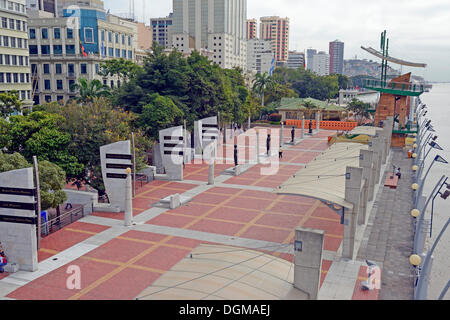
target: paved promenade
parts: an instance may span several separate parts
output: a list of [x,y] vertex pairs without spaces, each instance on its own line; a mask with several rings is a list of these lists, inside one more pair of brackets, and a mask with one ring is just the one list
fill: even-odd
[[[361,291],[361,282],[367,279],[367,270],[361,259],[350,263],[339,259],[342,246],[343,227],[337,214],[321,202],[310,198],[274,194],[273,190],[321,153],[328,148],[327,138],[336,132],[322,131],[311,137],[307,137],[297,145],[286,146],[276,175],[263,175],[261,170],[270,165],[252,165],[249,170],[237,177],[226,175],[224,171],[234,165],[226,163],[216,163],[215,168],[215,185],[208,185],[208,164],[186,164],[183,182],[154,181],[138,189],[133,204],[134,225],[129,228],[123,226],[124,213],[95,213],[43,239],[39,255],[39,271],[0,275],[0,299],[68,299],[72,300],[135,299],[142,292],[201,244],[217,244],[261,251],[292,262],[294,230],[298,226],[325,230],[325,241],[320,294],[323,299],[380,299],[379,290],[368,292]],[[170,210],[158,206],[159,200],[176,193],[192,197],[192,201],[178,209]],[[81,289],[71,289],[67,288],[68,269],[71,265],[81,269]],[[381,262],[387,265],[389,258],[397,262],[395,235],[393,235],[393,247],[386,246],[388,252],[394,252]],[[265,153],[265,136],[260,135],[260,153]],[[369,247],[362,241],[360,255]],[[290,129],[285,129],[285,141],[289,141]],[[241,149],[240,154],[247,154],[252,146]],[[409,166],[401,164],[405,177]],[[375,258],[371,250],[367,255],[370,260]],[[278,154],[273,154],[273,158],[278,160]],[[232,145],[233,141],[228,139],[227,144]],[[406,177],[401,183],[407,184]],[[296,136],[301,136],[298,129]],[[273,135],[272,139],[280,138]]]
[[[380,299],[385,300],[413,300],[413,270],[409,262],[409,258],[413,251],[414,230],[413,219],[410,214],[413,207],[411,184],[413,184],[412,160],[407,158],[406,153],[401,149],[392,147],[391,152],[392,156],[387,168],[392,172],[392,166],[401,167],[402,177],[399,181],[397,189],[391,189],[384,186],[377,195],[374,206],[364,238],[358,254],[358,259],[368,259],[375,262],[382,267],[382,271]],[[386,179],[388,173],[385,173],[382,182]]]

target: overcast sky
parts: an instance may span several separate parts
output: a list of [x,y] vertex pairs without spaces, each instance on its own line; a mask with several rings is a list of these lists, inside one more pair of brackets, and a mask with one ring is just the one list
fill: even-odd
[[[381,32],[386,29],[390,42],[390,55],[400,59],[429,64],[426,69],[415,68],[402,71],[410,71],[431,81],[450,81],[450,0],[291,0],[247,0],[248,6],[247,14],[248,18],[258,18],[263,16],[276,15],[290,18],[290,50],[302,51],[311,47],[319,50],[328,51],[328,42],[338,39],[345,43],[345,60],[354,57],[378,60],[360,49],[361,45],[379,49]],[[172,10],[172,0],[135,0],[135,12],[138,20],[143,21],[143,1],[145,1],[145,18],[147,25],[151,17],[160,17],[167,16]],[[128,12],[128,0],[104,0],[106,8],[117,14]],[[395,68],[401,68],[397,65],[391,66]]]

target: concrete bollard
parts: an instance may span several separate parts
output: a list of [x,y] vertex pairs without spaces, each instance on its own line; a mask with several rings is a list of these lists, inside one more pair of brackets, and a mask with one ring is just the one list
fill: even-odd
[[284,124],[283,122],[281,126],[280,139],[280,147],[283,147],[284,143]]
[[209,172],[208,181],[208,185],[214,185],[214,160],[211,159],[209,166]]
[[235,168],[235,173],[234,171],[235,175],[235,176],[239,176],[241,173],[241,166],[239,165],[238,164]]
[[127,174],[125,192],[125,208],[124,221],[124,225],[128,227],[132,225],[132,219],[133,215],[132,214],[133,210],[132,205],[132,187],[131,170],[132,169],[128,168],[126,170]]
[[169,206],[172,210],[180,207],[181,205],[181,201],[180,196],[179,194],[175,194],[170,196],[170,204]]
[[259,133],[260,132],[256,131],[256,163],[258,164],[260,163],[260,159],[259,142]]

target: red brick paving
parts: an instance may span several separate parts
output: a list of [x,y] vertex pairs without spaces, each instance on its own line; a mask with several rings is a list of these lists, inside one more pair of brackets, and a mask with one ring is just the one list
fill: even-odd
[[[280,243],[292,241],[292,232],[297,225],[325,230],[325,250],[338,251],[343,230],[339,215],[324,205],[320,205],[305,219],[305,215],[317,200],[296,196],[280,196],[274,193],[219,187],[215,187],[194,198],[192,202],[178,209],[169,211],[145,223],[207,232]],[[136,231],[130,231],[108,242],[70,264],[78,264],[82,270],[82,289],[100,279],[100,283],[82,294],[81,299],[132,299],[157,279],[163,271],[168,270],[202,241],[194,240]],[[79,291],[65,289],[67,265],[48,274],[13,292],[10,297],[18,299],[68,299]],[[152,204],[174,193],[182,193],[195,187],[195,185],[175,182],[154,181],[139,188],[134,203],[134,215],[151,208]],[[262,176],[261,170],[269,165],[257,165],[238,177],[233,177],[226,182],[230,184],[253,185],[275,188],[302,168],[299,166],[281,165],[276,176]],[[61,251],[101,231],[96,225],[79,223],[70,227],[81,231],[75,232],[63,229],[65,233],[55,234],[53,242],[44,247],[51,252],[40,251],[40,259],[50,256],[52,250]],[[186,164],[184,179],[206,181],[208,176],[208,166],[204,164]],[[283,162],[307,163],[319,154],[314,152],[285,151]],[[296,146],[296,149],[324,150],[328,147],[326,137],[332,134],[321,132],[318,136],[325,138],[321,140],[308,140]],[[123,213],[95,213],[94,215],[123,220]],[[321,285],[332,262],[324,259],[321,278]],[[216,176],[232,165],[228,164],[216,164]],[[292,262],[293,255],[277,253],[282,258]],[[130,264],[124,265],[141,254],[150,249],[144,256]],[[261,151],[265,150],[265,138],[260,135]],[[290,129],[286,129],[285,139],[290,140]],[[248,147],[241,147],[242,152],[248,152]],[[298,129],[295,136],[301,135]]]
[[38,251],[38,260],[39,262],[49,258],[57,252],[63,251],[91,237],[96,234],[101,232],[109,228],[109,227],[98,225],[81,222],[78,221],[46,237],[41,240],[40,245],[41,250]]
[[378,300],[380,290],[375,288],[374,290],[363,291],[362,288],[362,282],[366,280],[367,280],[368,276],[367,270],[367,266],[361,266],[359,271],[358,278],[356,282],[354,292],[352,298],[352,300]]

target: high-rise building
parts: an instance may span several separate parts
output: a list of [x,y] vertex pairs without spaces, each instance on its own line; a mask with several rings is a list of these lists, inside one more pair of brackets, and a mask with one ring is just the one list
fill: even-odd
[[170,13],[168,17],[162,18],[152,18],[150,23],[152,28],[153,36],[153,41],[157,42],[161,46],[167,49],[171,47],[171,39],[173,20],[173,13]]
[[268,74],[270,71],[272,66],[272,62],[274,62],[274,53],[272,49],[271,41],[255,39],[251,39],[247,41],[247,70],[262,74],[267,72]]
[[344,58],[344,43],[338,40],[329,43],[330,66],[330,74],[343,74]]
[[318,53],[313,56],[312,63],[312,72],[316,73],[317,75],[324,76],[329,75],[330,67],[329,69],[330,61],[330,55],[323,51],[319,51]]
[[306,52],[306,60],[307,70],[308,70],[312,71],[313,63],[313,58],[316,53],[317,55],[317,50],[315,49],[307,49]]
[[305,61],[305,56],[303,52],[291,51],[289,51],[289,55],[287,63],[287,67],[291,69],[295,69],[302,68],[303,70]]
[[0,92],[16,92],[24,107],[31,107],[33,103],[32,100],[32,91],[28,43],[27,21],[26,4],[25,0],[16,0],[12,1],[0,1],[0,17],[1,21],[0,32]]
[[272,48],[275,54],[276,61],[281,61],[285,62],[288,60],[289,40],[289,18],[281,18],[277,16],[273,16],[269,17],[262,17],[260,25],[260,40],[270,40],[272,43]]
[[101,76],[100,64],[108,58],[122,58],[135,61],[138,50],[138,27],[136,22],[105,13],[103,8],[88,7],[78,8],[70,7],[62,10],[63,17],[55,17],[50,13],[42,11],[30,11],[28,23],[29,39],[29,48],[34,98],[36,104],[53,101],[67,100],[75,97],[77,93],[71,89],[72,85],[80,78],[84,78],[90,81],[96,79],[111,87],[121,86],[120,79],[116,76]]
[[248,19],[247,22],[247,38],[248,40],[257,38],[257,20],[255,19]]
[[172,47],[186,54],[190,54],[194,49],[204,53],[215,63],[224,68],[230,68],[239,67],[245,71],[247,66],[246,37],[247,0],[173,0],[173,24]]

